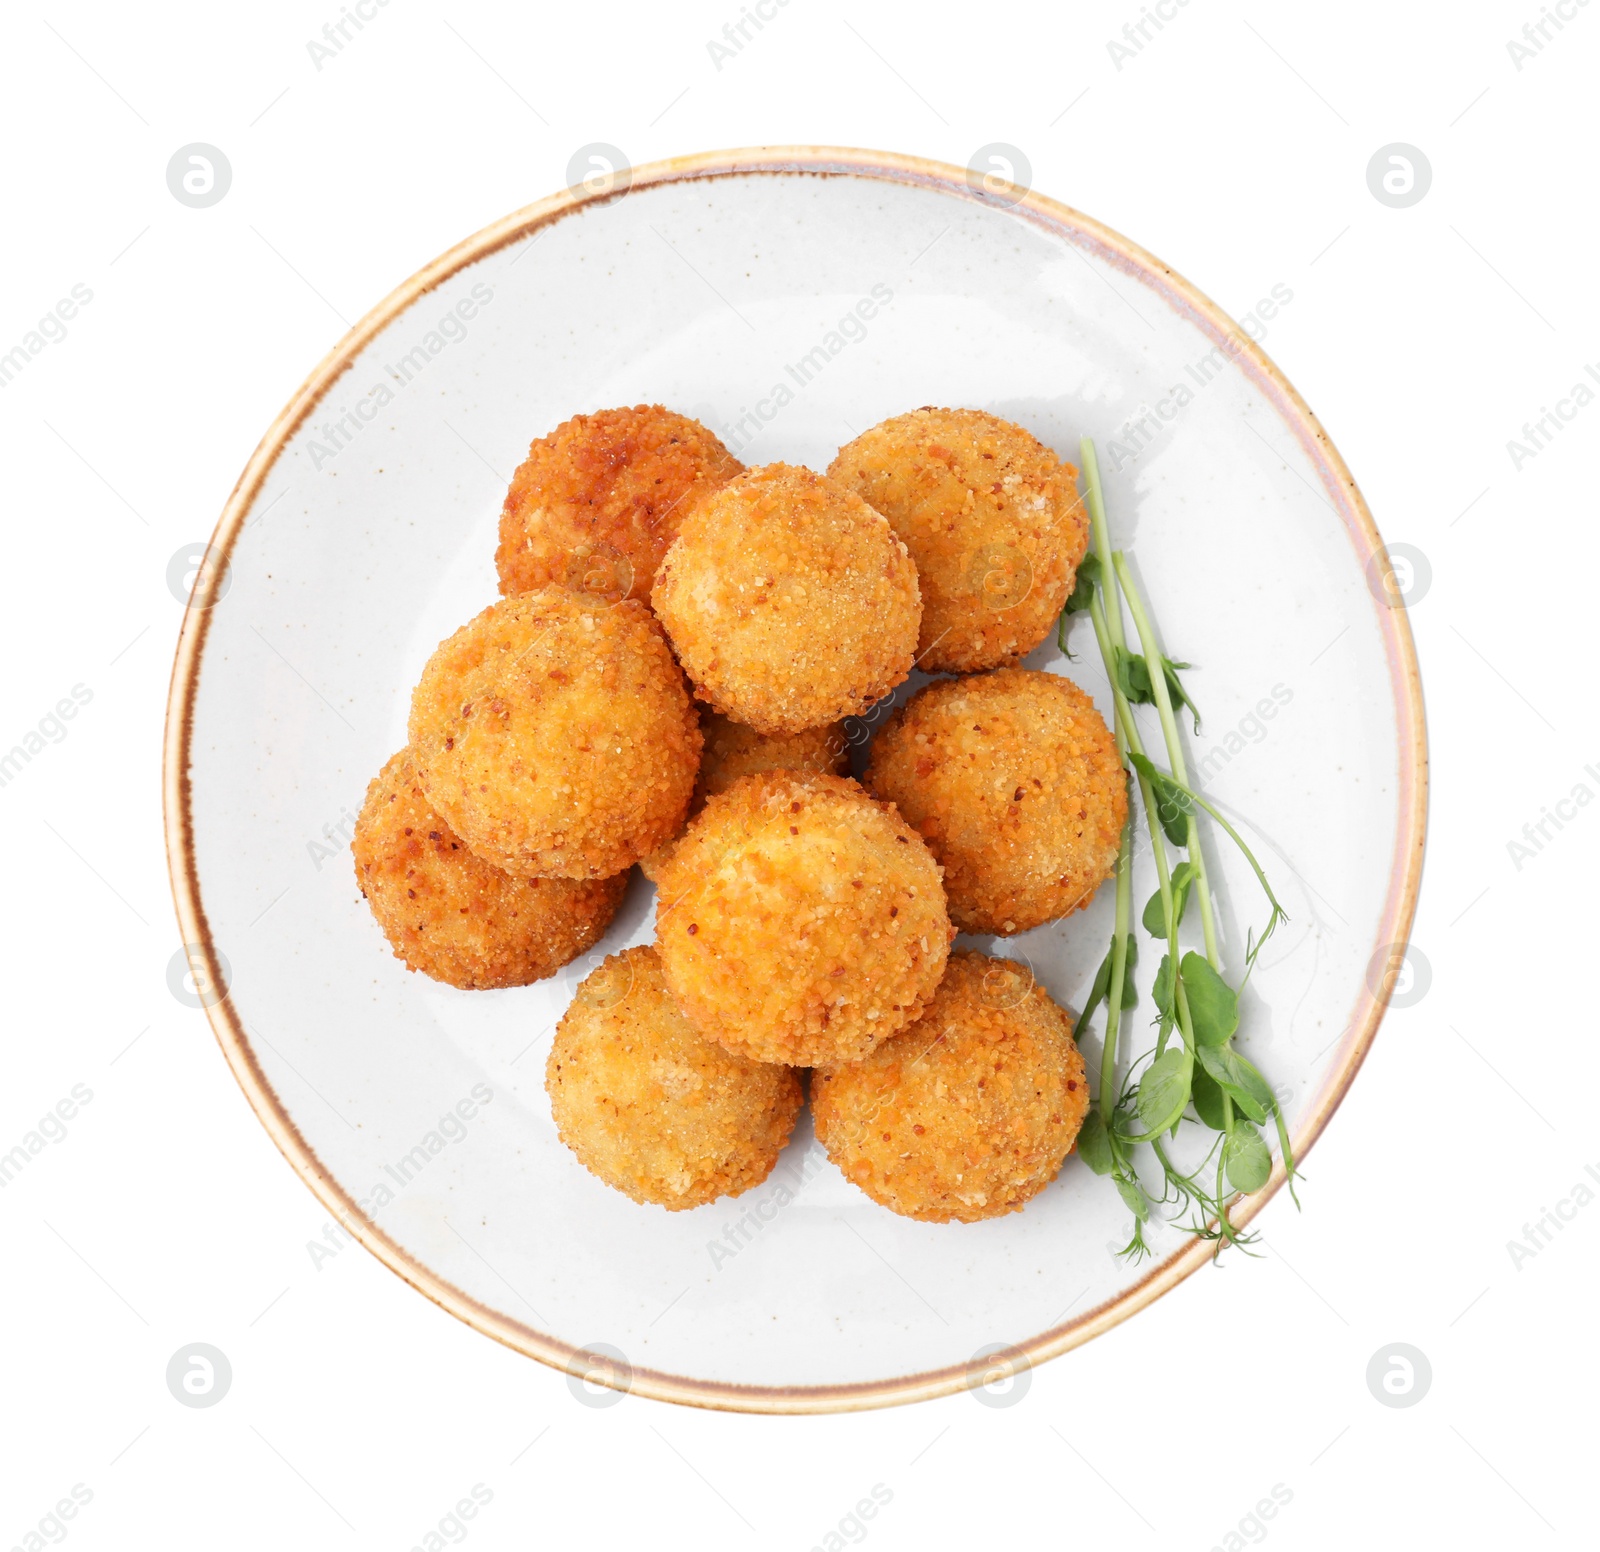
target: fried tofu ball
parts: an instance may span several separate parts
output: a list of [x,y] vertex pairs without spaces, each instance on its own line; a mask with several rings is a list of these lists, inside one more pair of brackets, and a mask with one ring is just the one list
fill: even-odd
[[915,566],[887,522],[852,493],[805,468],[776,464],[748,471],[701,501],[686,517],[656,576],[651,601],[699,698],[725,715],[766,734],[797,732],[864,711],[904,679],[912,666],[922,608]]
[[693,787],[702,743],[697,714],[662,633],[644,605],[630,601],[606,605],[559,588],[501,599],[440,645],[428,662],[412,698],[409,734],[423,788],[432,804],[479,857],[506,871],[532,877],[601,878],[620,872],[679,832]]
[[[689,809],[690,820],[700,812],[709,796],[727,790],[740,776],[766,770],[789,769],[844,775],[849,771],[848,742],[841,724],[835,723],[793,734],[764,735],[707,709],[702,712],[701,725],[705,742],[699,774]],[[641,860],[640,868],[654,882],[664,853],[659,852]]]
[[1085,1071],[1068,1015],[1037,986],[1025,965],[962,951],[953,953],[939,991],[922,1017],[858,1063],[813,1073],[811,1097],[818,1140],[844,1175],[876,1202],[901,1215],[925,1222],[975,1222],[1016,1211],[1054,1179],[1072,1148],[1090,1103]]
[[799,1076],[792,1070],[739,1057],[697,1033],[668,994],[655,948],[642,945],[611,956],[584,981],[557,1028],[546,1068],[546,1086],[559,1136],[592,1174],[637,1201],[680,1211],[752,1189],[769,1175],[792,1131],[803,1099]]
[[1088,538],[1087,516],[1076,490],[1077,472],[1023,428],[981,411],[925,408],[884,421],[841,449],[827,473],[884,515],[907,546],[918,569],[924,608],[918,651],[918,665],[927,670],[965,672],[1013,664],[1045,640],[1072,589]]
[[918,1015],[940,980],[952,935],[937,865],[920,839],[888,805],[875,802],[852,780],[816,773],[773,771],[744,776],[725,792],[712,796],[660,870],[656,936],[667,983],[696,1028],[732,1051],[762,1061],[803,1066],[857,1060]]
[[1061,675],[1004,668],[989,674],[929,683],[888,719],[873,744],[865,783],[876,796],[894,802],[941,862],[951,916],[961,931],[1011,936],[1086,906],[1100,883],[1112,875],[1127,811],[1126,781],[1115,742],[1089,696]]
[[657,406],[644,405],[577,415],[534,443],[514,475],[502,508],[497,561],[501,593],[509,595],[560,585],[610,602],[624,597],[648,602],[652,579],[685,514],[699,497],[727,482],[744,468],[715,435],[697,421]]
[[629,879],[625,872],[603,881],[515,877],[476,857],[426,800],[409,749],[399,751],[369,786],[351,841],[357,881],[396,956],[412,970],[466,991],[521,986],[547,977],[599,941],[619,907]]

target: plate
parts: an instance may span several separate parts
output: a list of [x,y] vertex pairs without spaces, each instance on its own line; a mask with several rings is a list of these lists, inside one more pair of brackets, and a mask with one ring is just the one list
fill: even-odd
[[[1394,986],[1417,894],[1425,823],[1425,732],[1414,650],[1390,560],[1352,478],[1315,418],[1253,340],[1293,297],[1278,287],[1238,326],[1162,263],[1096,222],[1047,198],[906,156],[815,148],[765,148],[662,162],[557,194],[467,239],[402,286],[351,330],[272,425],[226,506],[185,616],[168,714],[165,785],[170,866],[185,947],[174,976],[181,994],[205,1006],[223,1051],[263,1125],[336,1221],[414,1286],[478,1330],[594,1384],[689,1404],[774,1412],[848,1410],[944,1394],[1061,1353],[1134,1313],[1206,1261],[1211,1247],[1165,1224],[1141,1267],[1116,1256],[1129,1226],[1117,1194],[1075,1159],[1025,1211],[979,1225],[923,1225],[891,1216],[845,1182],[801,1125],[770,1181],[745,1195],[679,1214],[637,1205],[586,1174],[556,1137],[542,1080],[551,1032],[579,980],[608,951],[653,937],[653,891],[637,876],[605,944],[545,983],[512,991],[461,993],[408,972],[392,957],[357,890],[347,844],[368,780],[404,739],[409,692],[433,646],[497,595],[493,559],[499,503],[528,442],[579,410],[657,401],[705,420],[747,464],[785,460],[823,469],[840,443],[889,415],[926,404],[979,407],[1019,422],[1073,461],[1080,433],[1097,437],[1115,536],[1131,548],[1170,649],[1196,664],[1189,683],[1205,720],[1189,758],[1211,800],[1244,822],[1291,915],[1253,974],[1240,1043],[1276,1085],[1303,1155],[1355,1076]],[[1109,935],[1110,889],[1077,916],[987,948],[1019,958],[1063,1005],[1079,1006]],[[1226,961],[1235,973],[1262,900],[1234,852],[1211,846]],[[1027,660],[1108,698],[1086,624],[1076,625],[1069,662],[1050,643]],[[1281,1184],[1281,1170],[1237,1214],[1247,1221]],[[1153,888],[1142,856],[1135,899]]]

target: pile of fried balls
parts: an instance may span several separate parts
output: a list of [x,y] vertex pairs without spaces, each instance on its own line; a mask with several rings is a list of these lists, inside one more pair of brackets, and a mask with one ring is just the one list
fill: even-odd
[[[502,596],[435,649],[411,697],[407,742],[370,784],[352,842],[358,883],[395,955],[411,969],[465,991],[513,987],[547,978],[603,938],[637,864],[657,888],[655,942],[611,955],[582,982],[555,1033],[545,1078],[558,1134],[589,1172],[639,1202],[684,1210],[748,1190],[769,1176],[809,1093],[817,1138],[839,1170],[879,1205],[922,1222],[979,1221],[1018,1209],[1058,1174],[1090,1103],[1071,1020],[1017,961],[951,948],[956,933],[1012,936],[1081,909],[1113,871],[1128,804],[1118,749],[1090,697],[1062,675],[1014,666],[1047,637],[1073,587],[1089,529],[1072,468],[1021,427],[976,410],[924,408],[883,421],[841,449],[825,474],[784,464],[745,468],[704,425],[657,405],[582,413],[533,443],[503,502],[496,560]],[[892,711],[892,694],[915,667],[934,677]],[[849,776],[852,747],[866,754],[860,782]]]

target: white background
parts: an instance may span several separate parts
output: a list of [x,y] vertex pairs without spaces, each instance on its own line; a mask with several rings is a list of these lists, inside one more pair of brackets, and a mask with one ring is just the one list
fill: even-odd
[[[792,0],[720,70],[707,51],[738,4],[533,9],[392,0],[319,72],[306,46],[339,11],[328,4],[11,7],[4,16],[2,353],[78,283],[94,300],[0,392],[6,511],[0,744],[9,748],[79,684],[93,700],[0,794],[7,860],[1,1152],[80,1083],[94,1098],[0,1195],[0,1547],[19,1545],[75,1483],[94,1497],[63,1529],[82,1548],[412,1548],[478,1483],[494,1496],[465,1527],[473,1546],[819,1547],[831,1531],[884,1549],[1011,1542],[1149,1547],[1589,1546],[1600,1204],[1576,1205],[1585,1164],[1600,1171],[1591,914],[1600,807],[1586,807],[1518,867],[1507,845],[1580,782],[1600,795],[1589,624],[1599,402],[1518,470],[1506,444],[1600,363],[1594,272],[1600,3],[1583,7],[1518,71],[1506,46],[1540,10],[1525,4],[1278,6],[1192,0],[1118,70],[1108,50],[1138,3],[972,10]],[[158,755],[170,659],[182,610],[165,583],[169,557],[208,533],[255,440],[346,324],[459,237],[562,185],[574,150],[600,140],[639,162],[737,144],[818,142],[898,149],[961,164],[990,141],[1022,147],[1038,187],[1141,241],[1237,315],[1281,280],[1296,293],[1267,344],[1346,454],[1387,538],[1424,552],[1432,580],[1413,594],[1435,765],[1428,871],[1413,941],[1432,969],[1426,993],[1389,1016],[1360,1079],[1309,1161],[1302,1215],[1283,1197],[1262,1215],[1263,1256],[1206,1271],[1113,1333],[1036,1371],[1009,1407],[969,1397],[849,1417],[779,1420],[576,1400],[565,1378],[472,1333],[354,1247],[315,1270],[305,1249],[327,1218],[251,1116],[203,1020],[168,994],[165,969],[178,943],[163,864]],[[197,1340],[229,1355],[233,1388],[214,1409],[181,1408],[165,1387],[167,1358]],[[195,140],[227,152],[234,186],[212,209],[185,209],[166,190],[167,159]],[[1368,192],[1367,161],[1390,141],[1421,147],[1434,169],[1428,197],[1397,211]],[[1370,1358],[1399,1341],[1428,1356],[1432,1388],[1408,1409],[1380,1406],[1365,1382]],[[1564,1201],[1571,1221],[1518,1263],[1507,1244]],[[893,1497],[871,1521],[839,1523],[877,1483]],[[1246,1518],[1281,1483],[1275,1518]]]

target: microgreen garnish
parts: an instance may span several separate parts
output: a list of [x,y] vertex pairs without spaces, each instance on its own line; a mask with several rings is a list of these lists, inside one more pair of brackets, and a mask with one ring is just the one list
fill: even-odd
[[1058,643],[1064,634],[1067,616],[1088,610],[1096,587],[1100,580],[1100,568],[1098,559],[1094,553],[1086,553],[1080,562],[1077,570],[1074,590],[1066,600],[1063,611],[1063,619],[1058,629]]
[[[1107,1014],[1098,1096],[1078,1136],[1078,1152],[1093,1172],[1110,1177],[1133,1217],[1133,1232],[1122,1253],[1136,1259],[1149,1253],[1143,1228],[1158,1204],[1194,1209],[1191,1231],[1222,1246],[1252,1241],[1229,1221],[1230,1191],[1247,1194],[1260,1190],[1271,1176],[1271,1154],[1257,1127],[1273,1118],[1292,1196],[1297,1173],[1282,1109],[1261,1072],[1232,1045],[1241,1021],[1239,997],[1263,944],[1286,915],[1252,851],[1232,824],[1190,784],[1176,714],[1186,708],[1198,733],[1200,717],[1178,674],[1192,665],[1166,657],[1125,555],[1112,549],[1093,440],[1080,444],[1092,540],[1058,625],[1058,643],[1065,652],[1069,617],[1088,612],[1111,688],[1115,740],[1145,815],[1159,885],[1138,918],[1145,931],[1165,948],[1152,983],[1156,1036],[1155,1049],[1131,1064],[1118,1083],[1117,1061],[1121,1016],[1138,1004],[1133,977],[1138,951],[1132,928],[1131,877],[1135,808],[1131,802],[1116,865],[1116,900],[1112,939],[1079,1019],[1080,1031],[1103,1004]],[[1242,978],[1235,987],[1224,976],[1200,823],[1201,813],[1210,817],[1245,856],[1272,909],[1261,932],[1247,934]],[[1199,1166],[1187,1173],[1171,1159],[1164,1142],[1188,1120],[1216,1135]],[[1153,705],[1159,718],[1169,770],[1160,769],[1146,753],[1132,706]],[[1204,952],[1181,950],[1178,935],[1191,897],[1198,903]],[[1149,1146],[1160,1172],[1161,1194],[1153,1197],[1135,1165],[1140,1146]],[[1124,605],[1133,619],[1138,646],[1131,646],[1124,630]],[[1214,1186],[1200,1177],[1215,1156]],[[1169,845],[1187,854],[1173,866]]]
[[1100,569],[1097,557],[1092,553],[1088,553],[1081,560],[1077,569],[1074,590],[1067,598],[1058,622],[1057,639],[1058,648],[1070,660],[1076,660],[1066,640],[1069,619],[1073,614],[1085,611],[1089,608],[1100,578]]
[[[1123,649],[1115,659],[1119,687],[1130,704],[1157,704],[1147,659]],[[1200,732],[1200,716],[1179,678],[1178,671],[1193,668],[1192,663],[1176,662],[1162,655],[1160,659],[1169,698],[1174,708],[1187,708],[1191,715],[1195,732]]]
[[[1187,861],[1182,861],[1172,870],[1171,887],[1177,924],[1182,925],[1189,897],[1189,890],[1195,875],[1193,865]],[[1149,898],[1141,917],[1141,922],[1147,933],[1154,937],[1165,936],[1163,897],[1159,889]]]

